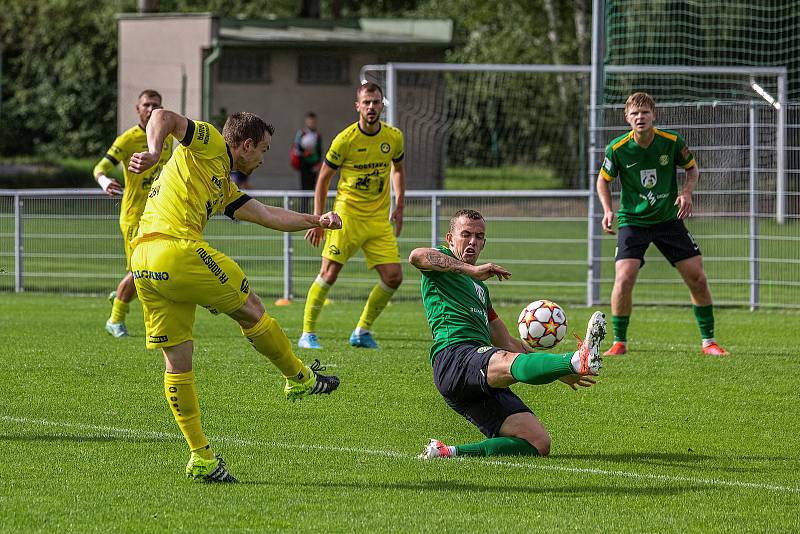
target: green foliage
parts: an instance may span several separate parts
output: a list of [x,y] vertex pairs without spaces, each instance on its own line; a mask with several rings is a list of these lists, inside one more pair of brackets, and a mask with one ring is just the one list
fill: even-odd
[[117,41],[116,13],[134,6],[134,1],[97,2],[90,0],[50,0],[46,2],[31,2],[27,0],[6,0],[0,20],[0,37],[4,51],[2,108],[3,128],[0,132],[0,154],[99,155],[115,133]]
[[[0,158],[0,182],[3,188],[55,188],[68,187],[72,188],[89,187],[96,187],[96,183],[92,177],[92,171],[97,162],[95,158],[56,157],[52,155],[42,156],[21,156],[10,158]],[[116,166],[108,175],[123,183],[121,166]]]

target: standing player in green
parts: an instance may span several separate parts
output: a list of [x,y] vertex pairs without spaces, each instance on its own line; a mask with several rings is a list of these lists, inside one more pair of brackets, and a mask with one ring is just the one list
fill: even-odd
[[463,209],[454,214],[446,235],[447,245],[436,248],[419,248],[412,251],[408,261],[422,273],[421,288],[422,298],[433,339],[430,355],[435,384],[449,406],[476,426],[488,438],[479,442],[449,447],[437,439],[431,439],[420,455],[422,459],[445,458],[461,456],[524,455],[549,455],[551,438],[544,426],[520,398],[508,388],[515,383],[544,384],[559,380],[573,388],[593,386],[600,367],[599,346],[605,334],[606,323],[602,312],[594,312],[588,324],[585,340],[580,342],[578,351],[563,354],[529,353],[530,348],[518,338],[513,337],[493,309],[488,289],[482,282],[496,275],[500,281],[506,279],[512,274],[494,263],[476,264],[486,241],[484,218],[478,211]]
[[[359,250],[363,249],[368,269],[377,269],[380,279],[370,293],[357,325],[349,340],[352,346],[377,349],[377,345],[370,332],[373,323],[383,310],[402,281],[402,275],[397,240],[402,228],[405,186],[403,162],[404,142],[402,132],[379,120],[384,107],[382,90],[375,83],[365,83],[357,89],[355,106],[360,116],[357,122],[347,127],[335,137],[322,165],[316,185],[314,214],[323,213],[331,179],[339,168],[340,174],[334,210],[342,216],[343,230],[336,232],[328,232],[325,237],[320,273],[309,289],[305,305],[303,331],[298,343],[299,348],[321,349],[316,333],[317,320],[328,293],[348,259]],[[323,233],[322,228],[315,228],[307,231],[306,238],[314,246],[319,246]],[[390,173],[395,195],[395,207],[390,216]],[[390,220],[396,225],[393,232]]]
[[292,400],[315,394],[330,393],[340,385],[337,377],[317,374],[318,366],[308,367],[293,354],[291,344],[278,323],[267,314],[261,300],[251,290],[243,271],[234,261],[205,242],[201,233],[215,212],[223,212],[232,219],[254,222],[264,227],[287,232],[317,227],[336,229],[341,227],[341,219],[333,212],[317,216],[266,206],[243,193],[231,182],[230,173],[234,170],[249,174],[262,163],[264,153],[269,148],[274,128],[255,115],[243,112],[229,115],[221,135],[211,124],[190,119],[166,110],[155,110],[147,129],[147,151],[132,154],[129,169],[140,174],[159,162],[165,141],[170,134],[182,143],[152,186],[135,241],[131,261],[136,289],[143,307],[148,349],[161,349],[165,359],[164,392],[175,419],[192,452],[185,472],[191,479],[214,482],[235,482],[222,461],[212,450],[201,426],[199,405],[192,368],[193,341],[192,334],[196,306],[203,306],[214,314],[225,313],[240,325],[242,335],[280,370],[285,380],[284,395]]
[[[633,130],[613,140],[608,146],[596,185],[604,213],[601,226],[606,233],[615,234],[612,228],[614,217],[609,183],[617,177],[621,179],[621,196],[614,285],[611,298],[612,318],[615,340],[605,355],[621,355],[627,353],[627,332],[632,306],[632,292],[648,246],[652,242],[678,271],[690,290],[694,313],[702,339],[702,354],[725,355],[730,354],[718,345],[714,337],[713,303],[699,248],[682,221],[692,215],[692,194],[698,182],[699,172],[696,162],[684,140],[677,132],[655,128],[655,101],[647,94],[639,91],[629,96],[624,107],[625,119]],[[676,165],[687,170],[684,188],[678,193]]]
[[[95,179],[103,190],[110,196],[122,196],[119,222],[124,240],[127,273],[119,283],[116,291],[111,293],[112,309],[105,326],[107,332],[117,338],[129,336],[125,321],[131,300],[137,295],[131,273],[130,260],[132,249],[131,243],[138,230],[139,220],[143,211],[152,182],[157,179],[163,167],[172,155],[173,142],[171,137],[165,140],[160,159],[155,165],[145,172],[138,174],[129,171],[128,167],[132,154],[148,149],[145,129],[153,110],[162,108],[162,99],[159,93],[150,89],[141,92],[137,100],[136,111],[139,116],[139,123],[117,137],[102,159],[96,165],[93,172]],[[116,180],[105,176],[121,162],[123,166],[124,182],[124,190]]]

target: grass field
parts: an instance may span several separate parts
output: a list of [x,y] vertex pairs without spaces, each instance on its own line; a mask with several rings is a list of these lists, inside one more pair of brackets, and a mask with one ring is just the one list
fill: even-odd
[[[206,433],[242,483],[234,486],[195,485],[182,478],[188,452],[163,398],[163,364],[158,353],[145,351],[139,304],[132,304],[131,339],[113,340],[101,331],[109,306],[102,298],[0,294],[0,362],[6,374],[0,392],[0,531],[268,531],[393,532],[564,531],[797,532],[796,510],[800,507],[800,438],[797,431],[798,314],[722,309],[717,312],[717,336],[734,355],[724,358],[699,356],[692,314],[687,308],[637,308],[630,329],[631,354],[605,361],[597,387],[575,393],[563,385],[513,386],[551,431],[554,446],[550,458],[500,458],[423,462],[414,458],[429,436],[455,444],[480,440],[479,432],[446,407],[432,383],[427,357],[430,335],[419,303],[392,304],[375,326],[382,351],[352,350],[345,342],[361,306],[336,302],[324,310],[321,321],[322,353],[300,351],[306,360],[316,356],[343,380],[333,396],[290,403],[283,399],[278,373],[247,345],[232,321],[197,310],[195,367]],[[269,307],[294,341],[301,327],[302,302],[283,308]],[[567,307],[571,326],[580,333],[591,309]],[[508,321],[515,317],[518,305],[497,310]]]

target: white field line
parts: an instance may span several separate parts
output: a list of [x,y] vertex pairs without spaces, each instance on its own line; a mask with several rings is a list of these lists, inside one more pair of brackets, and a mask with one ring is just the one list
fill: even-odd
[[[473,458],[472,460],[481,464],[514,469],[525,469],[617,478],[625,478],[637,480],[648,480],[671,484],[684,483],[724,488],[735,488],[800,494],[800,487],[787,486],[732,480],[652,474],[591,468],[584,468],[514,462]],[[0,415],[0,421],[30,426],[51,427],[91,431],[106,435],[121,435],[136,438],[153,438],[168,441],[180,441],[182,436],[172,433],[76,423],[24,418],[5,415]],[[402,459],[417,459],[407,454],[388,450],[342,447],[296,443],[291,444],[222,436],[209,436],[209,441],[227,443],[240,446],[269,447],[281,449],[312,450],[353,453]]]

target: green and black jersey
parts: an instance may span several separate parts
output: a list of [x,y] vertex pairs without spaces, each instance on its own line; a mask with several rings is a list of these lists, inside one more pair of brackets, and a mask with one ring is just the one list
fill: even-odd
[[[430,362],[437,352],[446,347],[460,343],[471,342],[483,345],[491,345],[489,327],[491,304],[487,287],[483,283],[463,274],[437,271],[422,271],[421,286],[422,299],[428,322],[432,331],[433,341],[430,351]],[[452,257],[453,253],[446,246],[439,246],[437,250]]]
[[621,181],[621,198],[618,216],[619,226],[649,226],[677,219],[678,206],[674,206],[677,196],[677,180],[676,165],[688,170],[696,164],[694,158],[684,140],[676,131],[654,129],[655,134],[652,143],[646,148],[639,146],[634,139],[632,131],[615,139],[608,145],[604,162],[599,173],[609,183],[619,176]]

